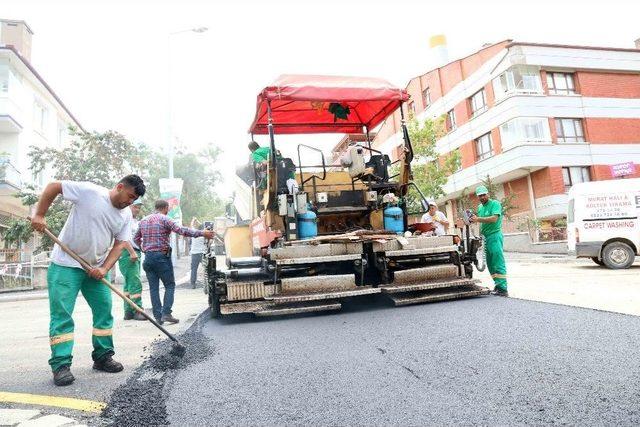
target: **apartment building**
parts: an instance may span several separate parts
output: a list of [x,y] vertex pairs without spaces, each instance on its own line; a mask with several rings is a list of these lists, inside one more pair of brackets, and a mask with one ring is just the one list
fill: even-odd
[[[612,166],[626,163],[632,177],[640,177],[640,167],[632,168],[640,163],[640,49],[629,49],[526,43],[506,41],[488,45],[468,56],[449,63],[410,80],[406,88],[411,96],[407,109],[420,120],[446,116],[447,134],[435,143],[441,160],[456,150],[461,156],[461,168],[449,177],[444,188],[446,195],[441,201],[449,218],[457,216],[457,200],[488,176],[498,187],[497,196],[513,195],[512,221],[505,225],[507,232],[522,230],[522,225],[532,219],[543,227],[561,226],[566,213],[568,189],[577,182],[610,179],[614,176]],[[380,127],[373,146],[395,158],[401,153],[400,113],[396,113]]]
[[5,226],[12,217],[25,217],[29,214],[27,210],[14,195],[21,189],[30,184],[40,188],[50,178],[51,170],[34,176],[29,169],[28,153],[31,146],[44,147],[61,147],[68,141],[68,129],[70,125],[81,128],[79,123],[60,99],[30,63],[32,31],[24,21],[0,20],[0,227]]

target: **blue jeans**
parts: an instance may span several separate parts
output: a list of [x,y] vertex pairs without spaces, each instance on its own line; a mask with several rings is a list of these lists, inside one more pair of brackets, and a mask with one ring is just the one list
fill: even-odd
[[[162,315],[167,315],[172,313],[172,306],[174,301],[175,281],[171,256],[160,252],[145,252],[145,259],[143,263],[143,267],[149,283],[153,314],[156,319],[161,319]],[[163,304],[160,298],[159,283],[161,280],[165,289]]]

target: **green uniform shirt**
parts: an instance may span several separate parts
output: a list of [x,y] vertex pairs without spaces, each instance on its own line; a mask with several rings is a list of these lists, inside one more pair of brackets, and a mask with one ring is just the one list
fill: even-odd
[[498,215],[497,221],[493,223],[480,223],[480,233],[486,237],[487,236],[501,231],[502,217],[502,207],[500,202],[491,198],[486,204],[479,204],[477,211],[478,217],[489,217],[494,215]]
[[268,147],[260,147],[251,153],[251,158],[254,163],[259,163],[263,162],[268,161],[270,154],[270,148]]

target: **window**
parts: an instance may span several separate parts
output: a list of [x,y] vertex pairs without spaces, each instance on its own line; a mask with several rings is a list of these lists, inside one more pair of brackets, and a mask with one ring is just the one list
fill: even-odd
[[559,119],[555,119],[556,126],[557,138],[558,142],[585,142],[582,124],[582,119],[564,118]]
[[457,128],[455,114],[454,110],[453,109],[447,112],[446,121],[446,128],[449,133]]
[[500,127],[500,131],[503,150],[509,149],[522,143],[533,142],[551,142],[551,138],[548,119],[536,117],[518,117],[504,123]]
[[470,104],[473,117],[483,112],[487,109],[485,92],[484,88],[472,95],[470,99]]
[[395,147],[394,146],[392,157],[394,162],[400,159],[401,159],[404,153],[404,145],[402,144]]
[[547,77],[548,93],[555,95],[565,95],[576,94],[573,79],[573,74],[569,73],[548,72]]
[[562,169],[565,192],[566,192],[575,184],[583,182],[587,182],[591,181],[590,174],[590,168],[587,166],[576,166],[572,167],[563,167]]
[[42,133],[46,131],[47,114],[47,110],[43,105],[36,101],[34,104],[34,129]]
[[481,136],[475,140],[476,150],[476,157],[477,161],[483,160],[490,157],[494,155],[493,151],[491,137],[490,132]]
[[60,121],[59,121],[58,125],[57,134],[57,143],[59,147],[61,147],[65,141],[67,136],[67,128],[64,122]]
[[426,108],[431,105],[431,102],[430,89],[428,86],[427,88],[423,90],[422,94],[423,100],[423,104],[425,108]]
[[538,68],[530,66],[513,66],[497,77],[493,81],[494,92],[497,100],[503,99],[507,96],[515,94],[542,94],[542,88]]

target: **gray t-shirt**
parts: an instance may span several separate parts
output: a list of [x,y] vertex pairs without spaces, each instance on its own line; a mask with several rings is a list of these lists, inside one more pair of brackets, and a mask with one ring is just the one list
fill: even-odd
[[[130,208],[119,209],[113,206],[109,196],[109,190],[89,182],[83,182],[61,181],[63,198],[73,203],[70,214],[58,238],[93,267],[99,267],[105,261],[114,239],[127,242],[131,237],[130,222],[132,215]],[[51,256],[52,262],[62,266],[81,268],[81,265],[55,244]]]
[[205,250],[206,250],[204,237],[194,237],[196,238],[192,238],[191,245],[190,253],[191,255],[195,255],[204,254]]

